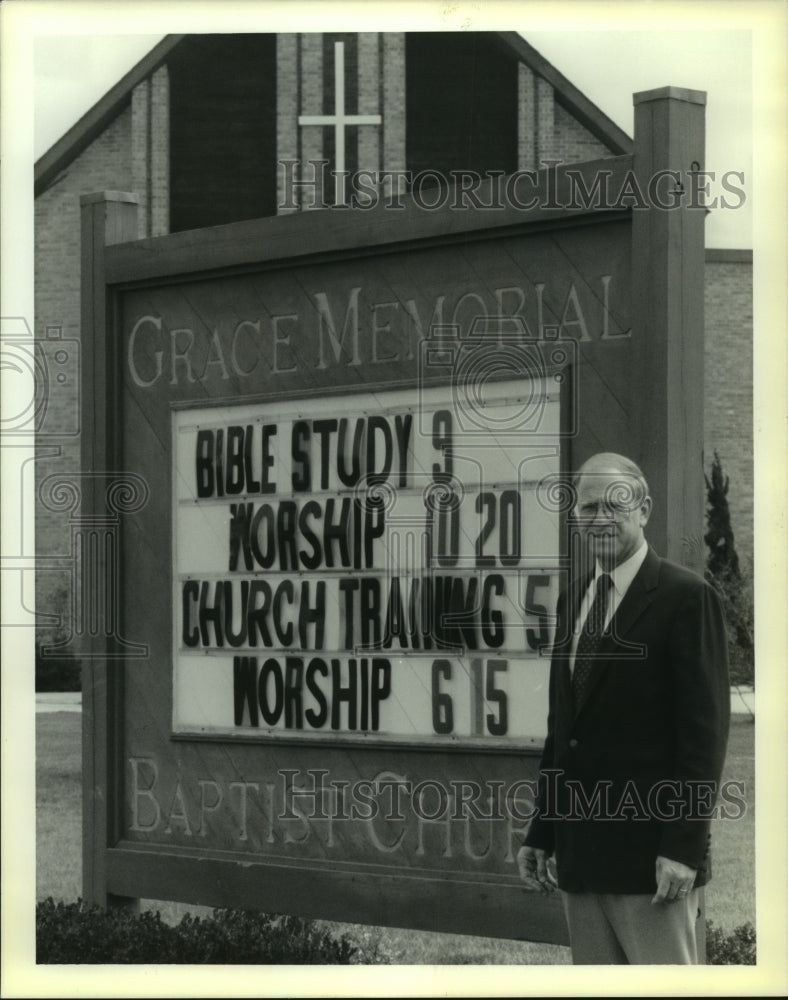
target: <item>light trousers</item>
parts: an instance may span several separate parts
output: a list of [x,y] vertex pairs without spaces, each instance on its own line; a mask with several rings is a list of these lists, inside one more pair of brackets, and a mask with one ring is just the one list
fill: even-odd
[[696,925],[699,913],[699,890],[693,889],[681,900],[651,904],[652,894],[622,894],[562,893],[571,944],[573,964],[697,964]]

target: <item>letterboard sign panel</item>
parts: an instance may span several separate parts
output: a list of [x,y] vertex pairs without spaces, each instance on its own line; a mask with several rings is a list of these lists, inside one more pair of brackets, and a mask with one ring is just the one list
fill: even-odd
[[521,741],[543,736],[546,713],[546,668],[541,652],[549,641],[549,614],[555,603],[559,542],[557,509],[544,490],[558,475],[560,384],[554,377],[490,383],[475,399],[441,388],[356,394],[350,397],[175,411],[173,415],[174,727],[178,732],[274,735],[278,738],[425,740],[436,744],[475,740]]

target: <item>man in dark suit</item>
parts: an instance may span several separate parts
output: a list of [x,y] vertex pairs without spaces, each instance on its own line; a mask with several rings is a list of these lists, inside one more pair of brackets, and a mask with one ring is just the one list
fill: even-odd
[[729,690],[725,628],[717,594],[700,576],[658,557],[643,537],[652,503],[643,474],[635,464],[622,456],[604,452],[586,461],[576,479],[576,524],[586,545],[592,570],[560,596],[550,679],[548,732],[541,763],[537,809],[517,858],[521,876],[533,888],[551,892],[556,882],[547,861],[554,855],[558,885],[563,895],[574,964],[691,964],[697,961],[695,934],[699,888],[710,878],[709,853],[710,819],[725,756],[729,718]]

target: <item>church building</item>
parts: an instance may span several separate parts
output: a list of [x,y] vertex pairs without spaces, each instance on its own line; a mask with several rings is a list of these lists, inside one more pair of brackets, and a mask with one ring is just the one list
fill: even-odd
[[[35,167],[35,331],[47,358],[65,358],[64,392],[51,392],[39,442],[37,486],[53,474],[79,469],[80,433],[92,433],[76,421],[80,331],[80,196],[99,191],[126,191],[138,199],[140,239],[262,217],[330,208],[357,212],[377,197],[418,196],[427,208],[455,190],[479,199],[478,178],[503,178],[554,163],[586,162],[633,152],[633,140],[516,32],[168,35],[41,157]],[[752,570],[753,523],[752,428],[752,251],[706,248],[704,458],[707,475],[715,450],[730,481],[731,519],[744,572]],[[44,568],[36,584],[39,610],[64,614],[69,596],[69,523],[63,512],[40,504],[37,513],[37,553]]]

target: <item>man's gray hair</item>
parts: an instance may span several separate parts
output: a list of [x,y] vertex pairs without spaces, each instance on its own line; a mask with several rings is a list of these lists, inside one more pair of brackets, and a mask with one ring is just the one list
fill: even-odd
[[613,492],[620,492],[630,499],[639,501],[649,495],[649,489],[647,481],[642,471],[636,463],[630,459],[617,453],[604,452],[595,454],[585,461],[577,472],[573,482],[576,489],[582,476],[595,474],[592,470],[594,466],[600,469],[612,469],[622,474],[622,483],[613,487]]

